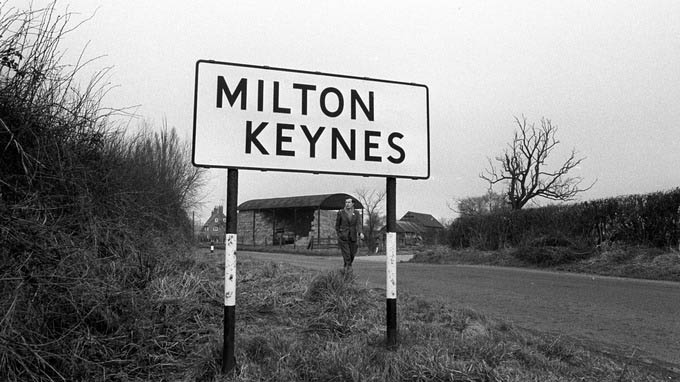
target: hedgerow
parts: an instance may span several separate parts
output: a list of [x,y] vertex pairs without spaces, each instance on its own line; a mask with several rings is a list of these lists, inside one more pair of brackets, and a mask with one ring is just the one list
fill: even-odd
[[581,245],[594,246],[603,243],[617,243],[657,247],[677,247],[680,234],[679,218],[680,206],[680,187],[672,190],[647,194],[622,196],[566,205],[542,207],[457,218],[449,228],[449,241],[453,247],[475,247],[481,249],[497,249],[503,247],[516,247],[541,238],[552,240],[562,238]]

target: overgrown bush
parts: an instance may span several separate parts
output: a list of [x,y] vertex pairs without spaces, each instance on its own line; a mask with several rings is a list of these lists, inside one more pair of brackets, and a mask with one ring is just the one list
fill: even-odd
[[0,7],[0,308],[0,380],[101,380],[103,374],[153,379],[151,373],[165,361],[145,356],[150,334],[138,320],[148,316],[149,282],[160,275],[173,272],[191,238],[191,224],[185,211],[194,200],[201,173],[190,165],[187,147],[172,129],[154,132],[148,128],[130,136],[112,126],[111,117],[117,113],[100,105],[109,88],[105,84],[106,70],[96,73],[85,86],[77,86],[84,63],[69,65],[60,62],[59,43],[70,30],[70,14],[59,15],[53,4],[45,8],[25,10]]

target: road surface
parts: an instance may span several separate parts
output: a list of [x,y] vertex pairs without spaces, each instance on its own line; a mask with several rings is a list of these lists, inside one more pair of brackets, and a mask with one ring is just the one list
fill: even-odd
[[[616,348],[628,355],[635,353],[636,357],[661,360],[676,370],[680,370],[680,283],[596,276],[499,267],[424,264],[400,262],[398,266],[398,291],[405,291],[411,294],[441,299],[454,307],[468,307],[488,316],[507,321],[521,327],[562,334],[587,341],[593,341]],[[341,269],[342,265],[341,257],[307,256],[289,254],[259,253],[239,251],[237,256],[279,262],[319,270]],[[358,257],[355,261],[354,270],[359,282],[375,287],[385,287],[385,267],[384,256]]]

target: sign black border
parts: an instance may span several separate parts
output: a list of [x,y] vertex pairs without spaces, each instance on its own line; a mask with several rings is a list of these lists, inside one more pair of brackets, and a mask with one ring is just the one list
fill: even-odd
[[[227,168],[266,171],[286,172],[320,174],[343,175],[348,175],[368,177],[389,177],[409,179],[428,179],[430,176],[430,134],[429,111],[429,89],[427,85],[421,84],[354,76],[292,69],[236,63],[200,59],[196,61],[195,74],[192,137],[192,165],[196,167],[207,168]],[[257,69],[287,72],[343,78],[358,80],[371,81],[402,85],[424,87],[426,92],[427,140],[427,175],[423,177],[418,177],[401,175],[347,172],[302,170],[291,170],[276,168],[250,167],[242,166],[229,166],[198,164],[195,161],[196,137],[196,126],[199,65],[202,63],[223,65]]]

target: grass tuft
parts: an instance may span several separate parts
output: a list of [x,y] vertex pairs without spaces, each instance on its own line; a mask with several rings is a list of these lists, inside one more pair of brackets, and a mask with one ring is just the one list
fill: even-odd
[[312,280],[306,293],[306,297],[309,301],[316,302],[330,301],[351,294],[355,289],[353,283],[354,279],[351,275],[339,270],[318,275]]

